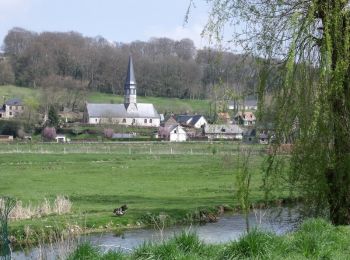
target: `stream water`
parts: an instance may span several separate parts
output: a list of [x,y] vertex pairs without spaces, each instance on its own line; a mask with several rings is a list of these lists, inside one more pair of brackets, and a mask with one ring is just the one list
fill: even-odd
[[[87,241],[99,247],[101,251],[105,252],[109,250],[120,250],[128,252],[141,245],[145,242],[158,242],[164,239],[168,239],[184,231],[195,232],[204,243],[222,243],[238,239],[241,236],[246,232],[246,223],[243,215],[230,213],[221,216],[218,222],[214,223],[209,223],[204,225],[178,226],[167,228],[162,231],[154,229],[138,229],[127,231],[119,237],[112,233],[93,234],[84,236],[78,239],[80,241],[67,241],[41,247],[31,248],[30,250],[13,252],[11,258],[20,260],[27,259],[55,259],[66,256],[69,252],[78,242]],[[250,213],[249,218],[250,227],[257,227],[261,229],[273,232],[280,235],[294,230],[298,224],[299,216],[296,209],[280,208],[276,208],[268,210],[258,210]]]

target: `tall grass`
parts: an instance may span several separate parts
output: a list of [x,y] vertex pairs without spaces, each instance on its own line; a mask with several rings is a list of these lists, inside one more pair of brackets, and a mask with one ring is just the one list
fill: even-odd
[[194,233],[183,233],[165,242],[158,244],[146,243],[139,247],[129,254],[118,252],[111,252],[104,254],[90,244],[82,244],[71,254],[69,259],[219,259],[306,259],[350,259],[350,227],[336,227],[322,219],[311,219],[304,222],[296,232],[281,236],[255,229],[243,236],[238,240],[222,245],[210,245],[204,244]]
[[[66,196],[58,195],[54,201],[52,206],[49,200],[45,198],[43,202],[38,205],[33,205],[29,202],[27,205],[23,205],[22,201],[18,200],[14,208],[11,212],[9,218],[13,220],[27,219],[36,218],[52,214],[56,214],[60,215],[70,213],[72,206],[72,202]],[[0,209],[4,209],[4,202],[0,197]]]

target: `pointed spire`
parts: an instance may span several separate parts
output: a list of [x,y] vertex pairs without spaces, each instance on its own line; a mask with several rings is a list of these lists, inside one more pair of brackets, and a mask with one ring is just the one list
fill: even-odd
[[132,56],[130,54],[129,58],[129,61],[127,75],[125,83],[125,89],[130,88],[130,86],[132,86],[136,87],[136,82],[134,72],[133,64],[132,60]]

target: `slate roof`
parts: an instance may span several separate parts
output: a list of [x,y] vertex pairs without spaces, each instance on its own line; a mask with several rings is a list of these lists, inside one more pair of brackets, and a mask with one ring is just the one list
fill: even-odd
[[208,134],[243,134],[243,131],[239,126],[235,125],[206,125],[205,128],[205,133]]
[[23,105],[22,102],[22,100],[18,98],[12,98],[14,99],[10,99],[5,102],[5,104],[10,106]]
[[89,117],[106,118],[160,118],[159,114],[154,107],[153,104],[141,103],[136,104],[137,108],[137,112],[127,112],[126,108],[124,104],[97,104],[87,103],[86,107]]
[[127,76],[125,82],[125,86],[124,84],[125,89],[129,88],[132,85],[136,85],[135,75],[133,65],[132,57],[130,55],[129,60],[127,74]]

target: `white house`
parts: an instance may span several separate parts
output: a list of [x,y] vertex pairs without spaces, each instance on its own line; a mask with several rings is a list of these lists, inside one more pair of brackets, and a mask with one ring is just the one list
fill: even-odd
[[169,135],[169,140],[173,142],[182,142],[187,140],[187,134],[183,128],[180,125],[176,125],[178,126],[174,126],[171,130],[170,128]]
[[176,121],[183,126],[192,127],[198,129],[204,126],[208,125],[208,123],[204,116],[200,115],[179,115],[176,117]]
[[124,87],[124,104],[98,104],[86,103],[83,119],[85,123],[94,124],[117,124],[131,126],[138,126],[159,127],[160,123],[160,116],[155,108],[153,104],[141,103],[137,103],[136,84],[132,60],[130,55],[129,61],[127,75]]
[[187,140],[187,134],[185,130],[180,125],[176,124],[174,125],[169,125],[160,127],[158,131],[158,135],[157,136],[166,140],[168,140],[174,142],[182,142]]

